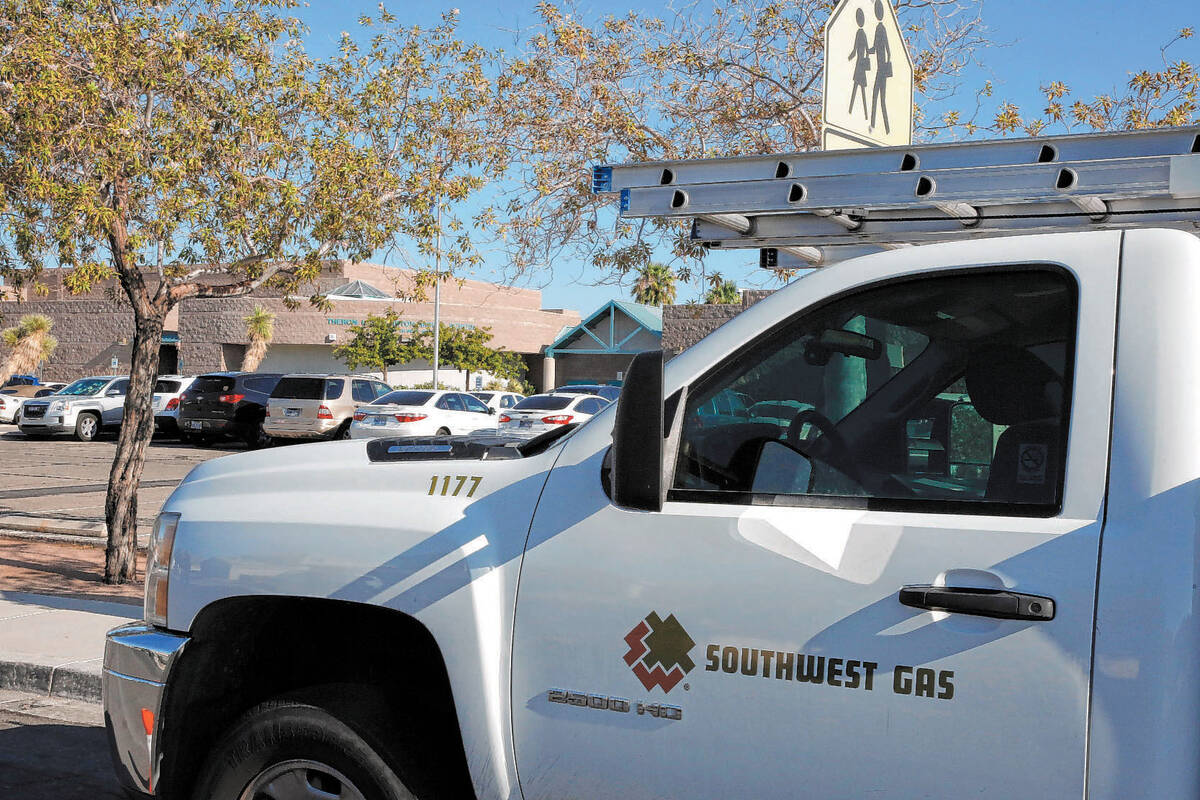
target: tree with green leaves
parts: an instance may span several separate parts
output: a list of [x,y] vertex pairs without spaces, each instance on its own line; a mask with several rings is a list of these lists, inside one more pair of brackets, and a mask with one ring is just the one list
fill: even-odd
[[[523,382],[526,371],[526,365],[520,354],[487,346],[493,337],[490,327],[466,327],[442,323],[440,327],[439,350],[441,364],[449,368],[465,372],[465,390],[471,390],[470,381],[472,372],[488,372],[496,378]],[[433,353],[432,325],[424,322],[417,324],[412,340],[410,354],[414,357],[407,360],[423,359],[431,362]]]
[[350,340],[333,348],[333,356],[345,363],[349,369],[356,370],[364,367],[382,373],[384,382],[388,382],[388,366],[413,360],[412,346],[400,332],[400,315],[390,308],[381,316],[369,315],[361,324],[349,327]]
[[676,295],[676,276],[669,266],[650,261],[639,270],[637,279],[632,290],[632,295],[636,302],[647,305],[660,307],[674,302]]
[[[430,241],[456,221],[435,216],[429,197],[467,197],[487,179],[494,154],[480,130],[482,107],[493,92],[486,70],[491,54],[457,39],[455,11],[430,30],[402,25],[386,11],[360,21],[371,43],[363,50],[345,33],[334,56],[320,63],[305,53],[302,25],[288,14],[296,0],[0,0],[0,243],[0,270],[11,285],[39,287],[47,261],[72,269],[65,282],[71,291],[87,292],[104,278],[115,277],[134,317],[131,380],[105,502],[108,533],[104,580],[119,583],[135,578],[136,494],[153,425],[151,402],[164,321],[173,306],[189,298],[230,298],[269,286],[295,305],[306,293],[318,307],[326,304],[317,283],[323,262],[340,257],[362,259],[402,237]],[[457,252],[471,253],[469,238],[459,227],[454,233]],[[470,155],[440,161],[434,156],[456,148]]]
[[273,337],[273,325],[276,315],[260,305],[255,305],[253,311],[243,319],[246,324],[247,337],[249,342],[243,358],[242,371],[253,372],[257,370],[267,352],[270,343]]
[[721,304],[732,305],[741,303],[741,293],[735,281],[725,279],[718,273],[713,273],[709,278],[709,288],[702,299],[705,304]]
[[0,334],[0,341],[11,350],[0,373],[0,386],[4,385],[14,374],[33,372],[39,364],[49,359],[57,347],[57,339],[50,332],[53,326],[53,320],[46,315],[38,314],[30,314],[22,317],[17,326],[5,329]]

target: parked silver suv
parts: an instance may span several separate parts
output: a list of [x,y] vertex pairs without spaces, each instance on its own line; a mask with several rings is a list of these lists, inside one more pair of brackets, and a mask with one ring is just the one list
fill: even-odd
[[120,427],[129,381],[128,376],[95,376],[77,380],[52,395],[27,401],[23,405],[18,427],[21,432],[33,436],[73,433],[80,441],[92,441],[103,428]]

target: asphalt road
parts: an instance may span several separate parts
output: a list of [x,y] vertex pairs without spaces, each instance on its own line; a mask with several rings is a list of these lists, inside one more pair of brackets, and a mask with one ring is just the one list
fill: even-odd
[[117,783],[109,756],[102,710],[99,705],[41,697],[15,692],[0,692],[0,797],[27,800],[126,800]]
[[[48,519],[69,525],[90,526],[102,536],[104,520],[104,503],[108,478],[116,448],[115,435],[107,433],[93,442],[83,443],[67,437],[39,440],[27,438],[12,425],[0,425],[0,529],[11,521],[18,530],[20,521]],[[244,450],[244,445],[232,443],[210,448],[195,448],[170,439],[156,438],[149,445],[139,493],[138,514],[139,524],[148,528],[163,502],[183,477],[199,462]]]

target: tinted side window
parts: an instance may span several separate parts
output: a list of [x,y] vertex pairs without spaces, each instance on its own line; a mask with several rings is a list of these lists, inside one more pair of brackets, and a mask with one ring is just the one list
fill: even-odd
[[[250,391],[266,394],[270,394],[280,379],[277,377],[251,377],[243,379],[243,386]],[[318,385],[318,391],[320,390]]]
[[597,413],[601,410],[602,405],[598,400],[589,398],[580,402],[575,409],[581,413],[592,415]]
[[437,404],[437,407],[444,410],[464,411],[462,402],[457,394],[447,394],[442,397]]
[[460,395],[466,409],[473,412],[487,414],[488,410],[488,406],[478,399],[469,395]]
[[352,397],[355,402],[370,403],[377,397],[368,381],[356,379],[352,381]]
[[1076,286],[1064,273],[1049,270],[1013,270],[892,282],[836,301],[801,316],[767,335],[698,382],[688,393],[673,492],[680,499],[752,502],[760,495],[852,497],[924,504],[966,501],[953,509],[995,513],[1054,514],[1061,502],[1076,322]]
[[372,386],[374,393],[377,398],[385,395],[392,391],[391,387],[384,383],[378,382],[372,382]]
[[340,378],[325,379],[324,394],[324,399],[329,400],[336,400],[341,398],[344,392],[345,380]]
[[123,395],[127,394],[129,385],[129,379],[123,379],[115,382],[106,389],[106,394],[109,392],[115,392],[119,395]]

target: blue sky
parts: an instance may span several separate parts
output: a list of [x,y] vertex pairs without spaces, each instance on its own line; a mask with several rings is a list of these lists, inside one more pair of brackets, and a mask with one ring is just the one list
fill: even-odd
[[[1072,0],[986,0],[982,12],[994,45],[981,54],[985,66],[970,71],[959,96],[946,104],[946,108],[972,108],[975,89],[990,79],[996,88],[993,102],[1010,99],[1031,113],[1044,107],[1038,87],[1054,79],[1064,80],[1077,95],[1087,98],[1121,87],[1132,71],[1155,68],[1161,64],[1159,50],[1181,27],[1200,27],[1200,4],[1178,0],[1141,0],[1137,3]],[[489,46],[513,50],[514,31],[535,23],[535,1],[517,2],[462,0],[443,4],[428,2],[389,3],[388,8],[407,24],[436,25],[443,9],[460,8],[460,34]],[[586,314],[613,297],[628,298],[629,286],[594,285],[604,277],[579,264],[557,264],[552,278],[533,276],[527,285],[542,289],[544,307],[572,307]],[[309,47],[316,55],[333,49],[342,30],[354,30],[358,15],[374,13],[379,3],[360,0],[313,0],[300,13],[310,26]],[[774,286],[770,274],[757,268],[757,251],[748,251],[743,257],[728,253],[710,257],[709,265],[745,287]],[[663,14],[664,3],[601,2],[581,2],[581,9],[593,17],[632,9],[649,13]],[[1200,38],[1177,44],[1170,53],[1200,63]],[[702,291],[696,285],[680,285],[678,302],[696,298]],[[494,279],[486,268],[472,277]]]

